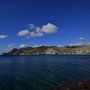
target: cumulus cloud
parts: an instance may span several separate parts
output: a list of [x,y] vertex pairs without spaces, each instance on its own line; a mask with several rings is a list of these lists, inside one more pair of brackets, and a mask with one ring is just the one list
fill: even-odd
[[80,41],[84,41],[86,39],[84,37],[80,37],[79,39]]
[[29,30],[23,30],[18,32],[18,36],[25,36],[30,33]]
[[29,24],[30,28],[31,29],[35,29],[35,25],[33,24]]
[[23,44],[19,46],[21,47],[19,48],[24,48],[29,46],[25,44]]
[[44,25],[41,27],[37,27],[33,24],[29,24],[30,26],[30,30],[33,29],[33,31],[25,30],[19,31],[18,36],[25,36],[27,40],[28,39],[31,37],[40,37],[45,35],[46,34],[53,34],[57,32],[58,30],[58,26],[57,28],[54,24],[48,23],[49,24]]
[[58,31],[58,27],[57,27],[53,24],[48,23],[47,25],[43,25],[41,28],[39,27],[36,28],[36,32],[40,33],[40,32],[49,34],[56,33]]
[[0,39],[4,39],[8,37],[8,35],[0,35]]
[[50,33],[48,34],[52,33],[56,33],[58,31],[58,27],[55,26],[55,25],[48,23],[47,25],[43,25],[41,29],[41,31],[45,33]]

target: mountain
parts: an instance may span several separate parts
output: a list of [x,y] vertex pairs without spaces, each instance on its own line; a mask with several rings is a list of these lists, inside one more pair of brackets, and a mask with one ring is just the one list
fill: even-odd
[[90,45],[86,46],[67,46],[63,47],[53,46],[47,46],[33,47],[35,48],[31,47],[17,49],[15,47],[14,49],[7,53],[3,53],[2,55],[48,55],[52,54],[50,55],[59,54],[90,54]]

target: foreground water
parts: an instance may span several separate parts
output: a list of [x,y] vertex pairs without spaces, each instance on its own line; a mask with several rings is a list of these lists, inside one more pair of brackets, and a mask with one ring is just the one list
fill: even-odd
[[31,56],[0,56],[0,90],[44,90],[48,88],[50,88],[56,86],[65,81],[75,77],[86,77],[84,78],[90,80],[90,56],[88,55],[53,55],[41,55],[37,56],[33,55]]

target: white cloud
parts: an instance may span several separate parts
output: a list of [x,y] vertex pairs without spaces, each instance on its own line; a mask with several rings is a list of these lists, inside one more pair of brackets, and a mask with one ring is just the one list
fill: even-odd
[[40,36],[44,36],[44,33],[49,33],[47,34],[56,33],[58,31],[58,27],[55,26],[55,25],[48,23],[47,25],[43,25],[42,28],[38,27],[36,27],[35,31],[30,33],[31,36],[33,37]]
[[0,54],[9,52],[10,51],[13,49],[13,44],[10,44],[5,47],[1,49]]
[[42,28],[38,27],[36,27],[35,31],[38,33],[48,33],[46,34],[56,33],[58,31],[58,27],[55,26],[55,25],[48,23],[47,25],[43,25]]
[[68,45],[71,46],[81,46],[86,45],[90,45],[90,43],[87,43],[79,42],[77,43],[72,43]]
[[72,43],[68,45],[71,46],[81,46],[86,45],[90,45],[90,43],[86,42],[84,42],[85,38],[84,37],[80,37],[79,40],[81,42],[76,43]]
[[4,39],[8,37],[8,35],[0,35],[0,39]]
[[43,25],[41,30],[43,31],[41,32],[48,33],[50,34],[51,33],[56,33],[58,31],[58,27],[55,26],[55,25],[48,23],[47,25]]
[[36,45],[32,47],[38,47],[45,46],[47,45]]
[[28,30],[21,30],[23,31],[19,31],[18,36],[25,36],[30,33]]
[[37,27],[36,30],[37,34],[38,33],[42,32],[40,27]]
[[9,48],[14,46],[12,45],[14,44],[9,44],[8,46]]
[[58,27],[55,26],[55,25],[48,23],[47,25],[43,25],[40,29],[40,27],[37,27],[33,24],[28,24],[30,25],[30,29],[34,29],[33,30],[32,32],[28,30],[25,30],[19,31],[18,36],[25,36],[27,40],[28,39],[31,37],[37,37],[44,36],[46,32],[46,34],[52,34],[57,32],[58,31]]
[[77,43],[72,43],[68,45],[70,46],[81,46],[85,44],[83,42],[79,42]]
[[25,44],[23,44],[19,46],[21,47],[19,48],[24,48],[29,46]]
[[30,32],[30,35],[33,37],[43,36],[45,34],[42,33]]
[[84,41],[86,39],[84,37],[80,37],[79,39],[80,41]]
[[35,29],[35,25],[33,24],[29,24],[30,28],[31,29]]

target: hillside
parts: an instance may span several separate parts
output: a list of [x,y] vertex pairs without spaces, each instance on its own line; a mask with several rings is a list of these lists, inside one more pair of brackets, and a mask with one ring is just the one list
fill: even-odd
[[31,47],[17,49],[15,47],[14,49],[7,53],[3,53],[2,55],[45,55],[43,54],[48,55],[52,54],[50,55],[58,54],[90,54],[90,45],[86,46],[71,46],[73,47],[67,46],[63,47],[51,46],[47,46],[33,47],[35,48]]

